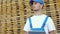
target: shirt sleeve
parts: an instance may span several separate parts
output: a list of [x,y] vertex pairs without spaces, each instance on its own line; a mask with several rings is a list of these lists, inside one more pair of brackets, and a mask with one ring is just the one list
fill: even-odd
[[55,30],[56,30],[53,20],[52,21],[51,17],[49,17],[47,23],[48,21],[47,25],[48,29],[49,32]]
[[29,22],[29,18],[28,20],[27,18],[26,23],[24,26],[23,30],[28,32],[30,29]]

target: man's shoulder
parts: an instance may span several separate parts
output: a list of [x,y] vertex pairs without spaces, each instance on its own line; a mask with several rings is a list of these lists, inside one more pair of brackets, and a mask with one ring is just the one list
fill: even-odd
[[[51,17],[45,14],[42,14],[41,17],[43,18],[47,16],[49,17]],[[37,16],[34,15],[32,15],[29,17],[27,18],[33,18]]]

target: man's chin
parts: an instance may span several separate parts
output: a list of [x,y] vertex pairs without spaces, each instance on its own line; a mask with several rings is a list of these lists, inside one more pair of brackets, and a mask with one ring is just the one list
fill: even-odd
[[32,10],[35,11],[39,11],[37,10]]

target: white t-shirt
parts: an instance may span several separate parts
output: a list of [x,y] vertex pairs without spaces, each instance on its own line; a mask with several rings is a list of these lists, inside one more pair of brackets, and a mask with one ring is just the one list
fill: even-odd
[[[41,14],[43,15],[35,15],[31,17],[32,27],[35,28],[41,28],[42,25],[47,15]],[[48,19],[46,23],[44,28],[46,33],[47,34],[49,34],[50,31],[55,30],[56,30],[55,27],[55,26],[52,19],[50,18],[52,17],[48,17]],[[23,30],[28,32],[29,31],[33,31],[30,29],[30,25],[28,17],[27,20]]]

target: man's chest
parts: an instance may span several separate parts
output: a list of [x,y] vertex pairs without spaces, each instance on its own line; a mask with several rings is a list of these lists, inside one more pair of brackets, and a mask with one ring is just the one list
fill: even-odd
[[31,20],[32,24],[32,27],[35,28],[41,28],[42,25],[44,21],[44,18],[36,18]]

